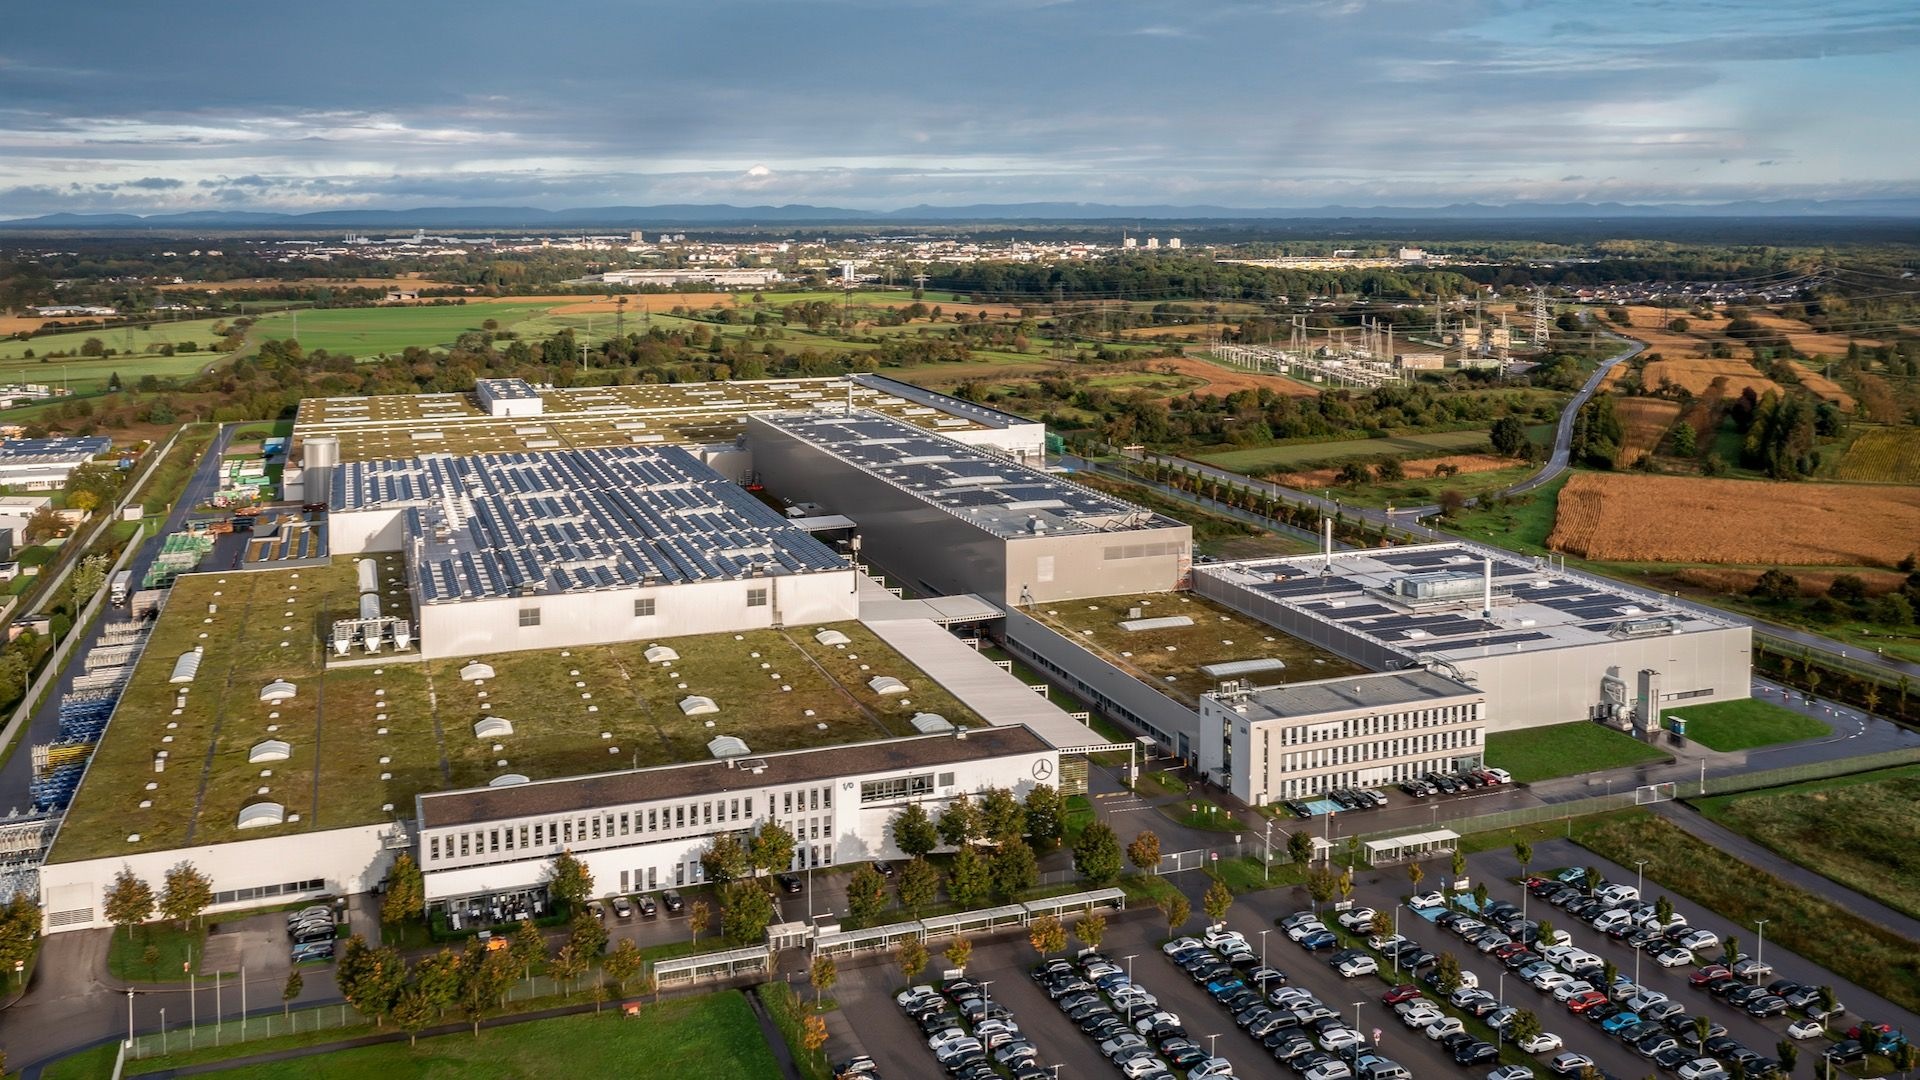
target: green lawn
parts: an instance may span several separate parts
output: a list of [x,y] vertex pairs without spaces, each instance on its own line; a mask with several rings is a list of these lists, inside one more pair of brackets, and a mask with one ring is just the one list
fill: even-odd
[[1197,456],[1197,460],[1226,469],[1252,474],[1270,471],[1290,471],[1313,465],[1335,464],[1352,459],[1427,456],[1483,451],[1487,448],[1488,435],[1484,429],[1404,435],[1369,439],[1303,443],[1227,451]]
[[[10,338],[0,341],[0,359],[16,360],[31,352],[37,359],[55,351],[76,355],[89,338],[98,339],[104,347],[113,349],[120,353],[144,354],[149,346],[192,342],[206,350],[218,344],[219,337],[210,331],[213,325],[223,319],[208,319],[158,323],[148,327],[117,327],[50,333],[23,340]],[[24,364],[40,373],[33,381],[46,381],[46,367],[34,368],[38,360],[26,360]],[[11,380],[14,364],[8,364],[1,368]],[[75,359],[74,364],[111,362]]]
[[489,1029],[477,1039],[465,1033],[422,1040],[418,1046],[384,1044],[222,1072],[236,1080],[398,1080],[409,1077],[459,1077],[463,1080],[501,1080],[560,1076],[658,1078],[673,1080],[695,1076],[717,1080],[756,1080],[779,1075],[777,1063],[766,1045],[744,996],[734,990],[708,996],[646,1005],[638,1019],[625,1018],[615,1007],[601,1014],[584,1014]]
[[110,1041],[102,1045],[60,1059],[44,1067],[40,1074],[42,1080],[98,1080],[111,1075],[117,1055],[117,1045]]
[[1920,861],[1911,857],[1914,836],[1920,833],[1920,766],[1911,766],[1696,801],[1695,805],[1707,816],[1754,839],[1787,858],[1899,910],[1920,917]]
[[1832,730],[1821,721],[1765,700],[1743,699],[1667,710],[1663,716],[1685,718],[1687,738],[1718,751],[1732,751],[1823,737]]
[[[112,937],[108,957],[109,970],[116,978],[133,982],[186,982],[188,977],[182,965],[191,958],[197,972],[206,936],[204,926],[182,932],[174,922],[146,923],[132,930],[131,937],[125,929],[116,929]],[[150,945],[156,952],[155,963],[148,965],[144,952]]]
[[[1758,918],[1768,920],[1768,939],[1804,957],[1818,957],[1829,970],[1907,1009],[1920,1008],[1920,944],[1868,921],[1807,890],[1794,886],[1698,839],[1664,819],[1640,812],[1573,829],[1574,840],[1613,862],[1630,866],[1645,859],[1645,879],[1690,899],[1742,926],[1753,926]],[[1896,841],[1893,852],[1911,850],[1911,831]],[[1748,935],[1741,935],[1741,945],[1749,944]]]
[[1489,734],[1487,740],[1485,764],[1509,770],[1515,782],[1522,783],[1607,770],[1646,762],[1671,760],[1670,756],[1626,734],[1589,722],[1577,722]]
[[[64,385],[78,395],[104,391],[113,374],[118,374],[123,384],[130,390],[142,376],[151,375],[161,379],[186,379],[220,358],[220,353],[205,351],[171,356],[138,354],[106,358],[40,359],[0,359],[0,381],[44,384],[58,388]],[[0,345],[23,346],[23,342],[7,341]]]
[[[297,312],[298,340],[308,353],[318,349],[361,357],[398,352],[409,346],[448,348],[464,332],[481,330],[483,321],[493,318],[502,329],[515,329],[518,324],[543,315],[556,304],[550,302],[433,305],[308,310]],[[296,315],[288,311],[258,317],[255,323],[256,337],[285,338],[294,336]],[[613,319],[603,318],[607,331],[611,332]]]
[[1501,500],[1501,505],[1466,510],[1452,520],[1442,520],[1440,524],[1449,531],[1474,539],[1488,540],[1501,546],[1532,554],[1546,553],[1546,541],[1553,528],[1559,495],[1571,472],[1511,501]]

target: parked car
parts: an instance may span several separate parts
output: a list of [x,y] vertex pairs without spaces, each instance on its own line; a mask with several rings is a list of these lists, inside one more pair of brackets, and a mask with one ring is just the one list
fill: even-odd
[[611,900],[611,905],[616,916],[620,919],[630,919],[634,913],[634,908],[625,896],[616,896]]
[[1445,906],[1445,898],[1437,891],[1431,891],[1411,897],[1408,902],[1413,908],[1429,908]]
[[1585,1069],[1593,1067],[1593,1061],[1587,1055],[1575,1052],[1562,1052],[1549,1060],[1547,1066],[1555,1073],[1562,1076],[1575,1076]]
[[685,909],[684,901],[681,895],[675,889],[668,889],[661,892],[661,902],[669,915],[675,915],[682,914]]
[[1518,1041],[1518,1046],[1525,1052],[1533,1054],[1549,1053],[1563,1048],[1564,1043],[1560,1036],[1549,1032],[1543,1032]]
[[1819,1037],[1824,1034],[1824,1027],[1817,1022],[1810,1020],[1801,1020],[1790,1023],[1785,1031],[1790,1038],[1798,1040]]

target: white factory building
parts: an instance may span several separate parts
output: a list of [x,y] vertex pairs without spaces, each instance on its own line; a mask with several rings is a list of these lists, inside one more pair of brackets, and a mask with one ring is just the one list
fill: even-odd
[[404,554],[422,656],[434,658],[847,620],[858,617],[855,571],[843,558],[677,446],[643,446],[346,463],[334,468],[329,529],[336,554],[400,550]]
[[0,443],[0,486],[30,489],[49,489],[63,487],[73,472],[83,465],[112,449],[112,440],[105,436],[75,436],[65,437],[8,439]]
[[699,859],[715,834],[749,834],[766,821],[777,821],[797,838],[792,870],[902,857],[887,828],[895,813],[916,802],[935,816],[953,797],[1006,786],[1022,799],[1037,782],[1056,782],[1060,752],[1022,726],[1010,726],[424,795],[417,799],[418,845],[429,901],[532,889],[544,884],[554,855],[567,850],[586,863],[603,895],[699,885],[704,879]]

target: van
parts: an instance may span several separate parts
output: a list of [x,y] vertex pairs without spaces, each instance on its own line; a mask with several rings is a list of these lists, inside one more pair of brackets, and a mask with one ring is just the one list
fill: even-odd
[[1359,1080],[1411,1080],[1411,1074],[1405,1067],[1389,1059],[1376,1057],[1362,1058],[1358,1072]]
[[1632,925],[1632,914],[1622,909],[1614,909],[1604,913],[1592,922],[1595,930],[1605,933],[1611,933],[1615,931]]

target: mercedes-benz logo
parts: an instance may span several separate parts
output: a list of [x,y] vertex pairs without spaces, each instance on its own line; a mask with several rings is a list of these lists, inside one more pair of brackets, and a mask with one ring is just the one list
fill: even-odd
[[1054,772],[1054,765],[1049,759],[1040,759],[1035,761],[1032,769],[1032,773],[1035,779],[1043,781],[1051,777]]

